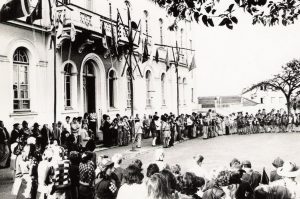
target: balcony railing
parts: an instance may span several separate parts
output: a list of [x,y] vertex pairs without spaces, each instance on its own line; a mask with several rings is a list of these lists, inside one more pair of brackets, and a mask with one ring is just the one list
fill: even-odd
[[[103,26],[105,29],[106,36],[112,37],[112,27],[115,38],[117,37],[117,33],[116,20],[112,20],[105,16],[96,13],[78,6],[73,4],[68,4],[69,9],[64,6],[60,6],[57,8],[57,12],[64,16],[63,20],[65,23],[64,25],[68,26],[72,23],[76,28],[77,29],[79,28],[85,30],[90,31],[99,35],[102,36],[103,30]],[[136,36],[135,37],[134,43],[136,47],[139,41],[139,32],[133,31],[133,36]],[[152,36],[143,34],[143,37],[148,39],[148,46],[151,42]],[[124,26],[126,30],[128,27],[126,23],[125,22]],[[104,22],[104,26],[103,25]]]
[[65,16],[64,21],[65,21],[65,25],[70,25],[72,22],[74,26],[79,27],[83,29],[88,30],[99,33],[102,33],[102,24],[104,20],[104,17],[91,11],[85,9],[80,7],[73,4],[69,4],[68,7],[71,9],[69,9],[64,6],[60,6],[57,8],[57,12],[60,13]]

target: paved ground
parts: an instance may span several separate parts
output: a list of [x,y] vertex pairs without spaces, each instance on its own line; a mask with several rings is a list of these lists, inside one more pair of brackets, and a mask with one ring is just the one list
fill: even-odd
[[[300,165],[300,160],[299,156],[300,150],[300,133],[291,133],[287,134],[283,133],[278,134],[267,134],[245,135],[241,136],[237,135],[227,136],[223,136],[207,140],[197,139],[191,140],[178,144],[174,147],[165,150],[166,156],[166,161],[171,165],[179,163],[184,171],[188,171],[193,161],[192,157],[197,154],[201,154],[205,157],[203,166],[205,167],[207,171],[220,166],[228,165],[233,158],[237,158],[241,160],[250,160],[255,170],[261,171],[264,166],[268,172],[272,169],[272,161],[279,156],[285,160],[291,160]],[[148,164],[154,160],[154,150],[159,147],[151,147],[151,140],[146,140],[143,147],[134,152],[130,151],[131,146],[124,147],[120,147],[107,150],[103,150],[96,152],[100,155],[105,154],[110,156],[115,153],[121,153],[125,155],[124,166],[125,166],[131,163],[133,159],[138,158],[142,160],[144,164],[144,170],[146,170]],[[0,170],[0,198],[7,199],[13,198],[9,194],[11,186],[10,182],[4,178],[8,177],[9,170]]]

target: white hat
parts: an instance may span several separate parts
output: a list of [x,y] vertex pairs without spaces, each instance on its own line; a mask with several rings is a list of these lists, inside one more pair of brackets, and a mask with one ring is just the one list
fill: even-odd
[[296,164],[289,161],[286,161],[283,165],[283,166],[278,168],[277,170],[277,174],[284,177],[298,177],[296,176],[300,175],[300,170],[298,166],[296,166]]

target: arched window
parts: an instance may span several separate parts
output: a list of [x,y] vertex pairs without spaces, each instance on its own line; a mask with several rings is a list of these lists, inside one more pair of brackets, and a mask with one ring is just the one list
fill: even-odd
[[126,74],[127,80],[127,108],[131,108],[131,92],[132,94],[131,85],[131,80],[132,82],[130,71],[128,67]]
[[66,64],[64,68],[64,96],[65,108],[70,108],[71,106],[71,77],[72,65],[70,64]]
[[186,105],[186,98],[185,100],[186,92],[185,94],[186,90],[186,84],[187,86],[186,78],[183,78],[182,83],[182,92],[183,100],[183,104]]
[[164,72],[161,76],[161,93],[162,105],[165,105],[166,104],[165,95],[165,74]]
[[149,69],[146,73],[146,105],[147,107],[151,107],[151,92],[150,88],[151,80],[151,72]]
[[116,91],[115,86],[116,74],[114,70],[111,70],[109,73],[109,78],[108,76],[109,80],[108,79],[109,83],[109,106],[111,107],[115,107],[115,93]]
[[161,18],[159,18],[160,32],[160,44],[163,44],[163,19]]
[[29,60],[25,48],[18,48],[15,52],[13,56],[13,93],[14,91],[13,107],[15,111],[25,111],[30,109],[29,87],[29,79],[28,81],[29,73]]

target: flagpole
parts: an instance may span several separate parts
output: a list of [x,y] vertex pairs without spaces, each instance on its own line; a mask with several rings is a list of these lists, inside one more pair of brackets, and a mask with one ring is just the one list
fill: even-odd
[[126,3],[127,8],[128,22],[128,42],[129,40],[128,50],[129,56],[128,54],[129,60],[128,67],[130,75],[130,86],[131,94],[130,92],[131,104],[131,109],[132,127],[132,134],[134,137],[132,141],[132,147],[131,151],[136,151],[135,148],[135,128],[134,109],[134,98],[133,81],[134,81],[133,74],[132,62],[133,50],[133,43],[132,32],[131,19],[130,6],[130,2]]
[[[53,106],[54,112],[54,121],[52,122],[56,123],[57,117],[57,68],[56,64],[57,66],[56,55],[56,47],[57,43],[56,38],[57,35],[56,30],[56,19],[54,19],[53,25],[54,31],[53,29],[54,33],[52,34],[53,48],[53,59],[54,75],[54,108]],[[55,1],[56,5],[54,6],[57,6],[57,1]]]
[[[178,60],[180,59],[178,59],[174,57],[174,61],[176,59],[175,64],[176,79],[177,93],[177,115],[178,117],[180,112],[179,109],[179,80],[178,65]],[[176,49],[177,55],[179,58],[178,44],[176,40]]]

